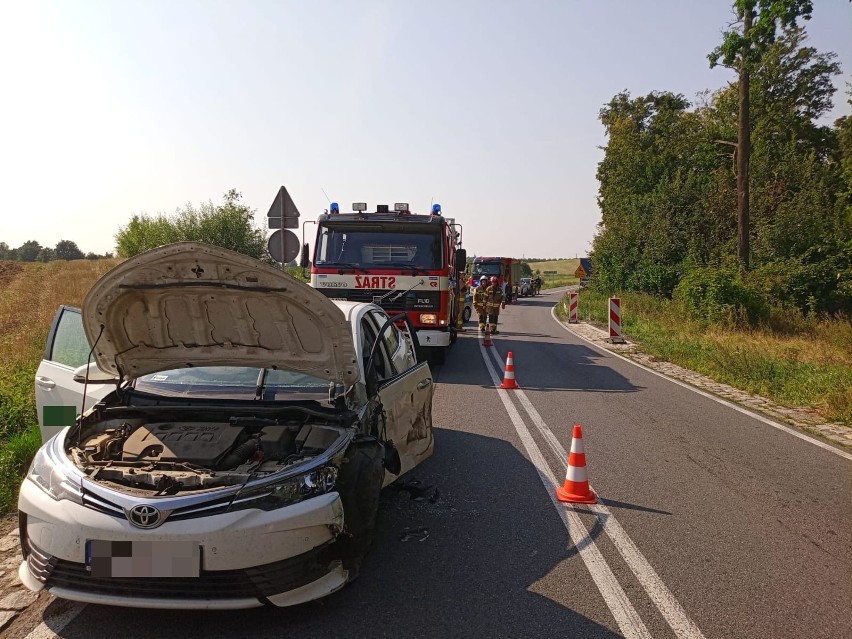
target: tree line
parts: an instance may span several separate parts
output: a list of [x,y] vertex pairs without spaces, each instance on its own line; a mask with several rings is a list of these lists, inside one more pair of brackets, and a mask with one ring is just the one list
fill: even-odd
[[109,252],[101,255],[93,252],[84,253],[75,242],[68,240],[61,240],[53,247],[44,247],[36,240],[28,240],[18,247],[12,248],[5,242],[0,241],[0,260],[6,260],[26,262],[46,262],[54,260],[69,260],[110,258],[114,255]]
[[[682,95],[660,90],[636,98],[627,91],[620,92],[599,112],[608,140],[597,172],[602,219],[593,242],[594,286],[605,292],[638,291],[682,300],[692,312],[707,317],[732,309],[754,323],[766,318],[772,308],[794,309],[813,314],[852,314],[852,117],[844,116],[827,126],[820,121],[831,110],[836,89],[831,79],[840,73],[835,54],[810,48],[801,21],[810,17],[810,1],[737,0],[734,5],[739,21],[710,56],[711,65],[720,64],[737,70],[737,80],[717,91],[701,93],[693,104]],[[846,94],[852,106],[851,85]]]

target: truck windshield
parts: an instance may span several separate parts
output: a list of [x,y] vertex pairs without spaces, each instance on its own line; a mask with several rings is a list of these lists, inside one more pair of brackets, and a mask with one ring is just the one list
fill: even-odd
[[489,263],[474,263],[473,268],[473,276],[476,278],[483,275],[492,276],[501,276],[500,263],[494,262]]
[[315,266],[337,266],[371,268],[400,268],[441,269],[443,262],[442,244],[440,236],[434,232],[430,232],[361,229],[350,227],[346,228],[324,225],[320,229],[315,254]]

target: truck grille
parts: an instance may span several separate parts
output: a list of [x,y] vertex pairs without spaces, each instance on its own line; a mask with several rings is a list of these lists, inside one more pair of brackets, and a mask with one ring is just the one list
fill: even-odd
[[[358,302],[374,303],[374,300],[388,293],[388,290],[344,289],[317,289],[328,297],[335,299],[344,299],[349,301]],[[418,300],[413,309],[417,311],[435,311],[440,310],[440,291],[411,291],[416,294]],[[393,302],[395,295],[391,295],[379,304],[382,308],[388,311],[401,311],[406,310],[406,303],[405,294]]]

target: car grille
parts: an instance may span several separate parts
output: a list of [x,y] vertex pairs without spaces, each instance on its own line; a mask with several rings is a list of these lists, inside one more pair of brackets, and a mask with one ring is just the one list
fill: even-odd
[[[177,521],[215,515],[227,512],[233,497],[233,492],[224,496],[177,508],[172,510],[168,518],[169,521]],[[82,497],[83,505],[99,512],[123,519],[126,519],[124,508],[120,505],[111,501],[102,495],[98,495],[84,488]]]
[[116,596],[134,599],[157,598],[169,598],[181,600],[214,600],[244,598],[263,598],[288,591],[315,581],[329,572],[332,567],[327,546],[321,546],[301,555],[286,560],[245,569],[222,571],[201,571],[201,576],[193,578],[94,578],[86,569],[85,564],[56,559],[29,542],[28,566],[31,573],[48,588],[58,587],[81,593]]

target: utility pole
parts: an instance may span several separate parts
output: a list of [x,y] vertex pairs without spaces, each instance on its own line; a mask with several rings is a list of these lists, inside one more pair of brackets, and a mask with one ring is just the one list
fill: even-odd
[[[738,124],[736,166],[737,200],[737,253],[739,261],[743,269],[748,270],[749,266],[749,237],[750,233],[749,204],[749,177],[750,145],[750,104],[749,100],[750,82],[750,56],[748,51],[743,51],[740,60],[738,92]],[[754,10],[752,5],[744,2],[743,15],[743,39],[748,40],[754,16]]]

